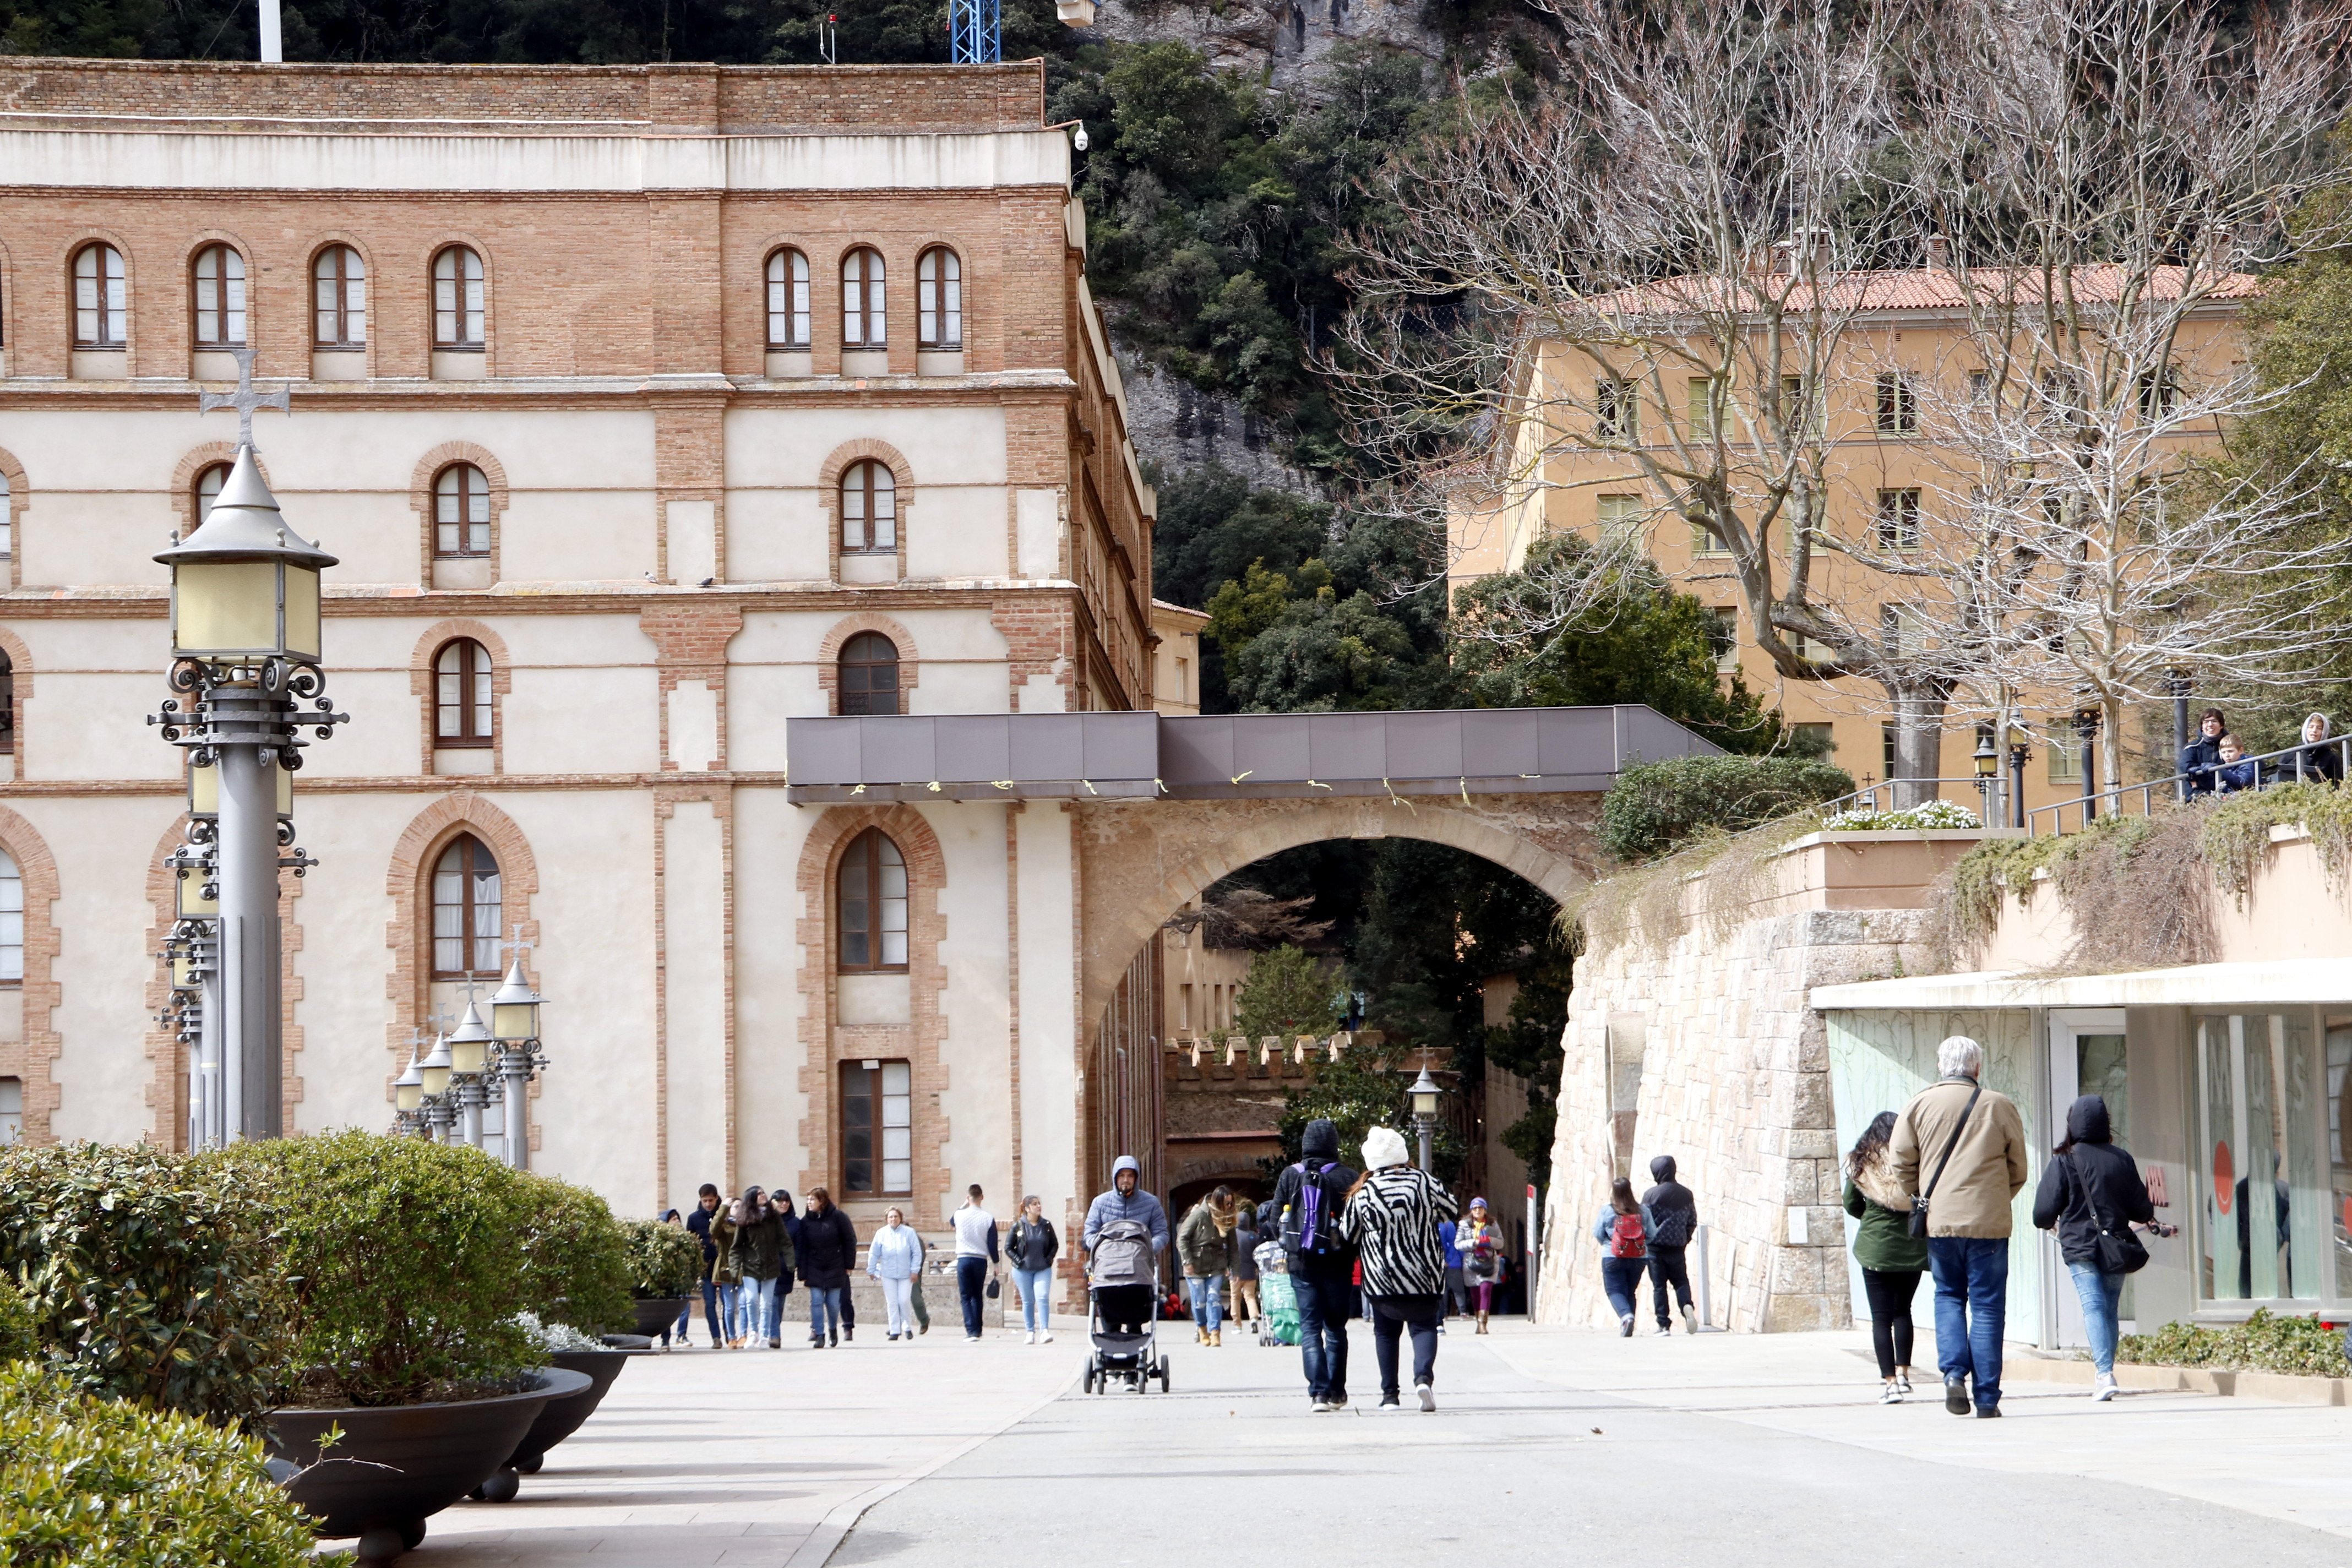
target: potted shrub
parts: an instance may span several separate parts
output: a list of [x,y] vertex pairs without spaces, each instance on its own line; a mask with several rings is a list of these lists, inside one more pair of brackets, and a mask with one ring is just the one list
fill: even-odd
[[283,1267],[293,1284],[287,1402],[267,1415],[270,1449],[300,1468],[289,1488],[327,1537],[358,1536],[361,1563],[385,1563],[423,1540],[425,1519],[465,1496],[503,1464],[550,1399],[582,1391],[590,1381],[582,1373],[544,1366],[539,1342],[514,1314],[530,1285],[524,1246],[529,1194],[517,1173],[474,1150],[354,1132],[246,1144],[203,1159],[228,1165],[269,1195],[279,1215]]
[[637,1333],[655,1336],[676,1322],[699,1288],[703,1260],[700,1241],[683,1227],[657,1221],[637,1220],[623,1224],[631,1295],[635,1298],[635,1321]]

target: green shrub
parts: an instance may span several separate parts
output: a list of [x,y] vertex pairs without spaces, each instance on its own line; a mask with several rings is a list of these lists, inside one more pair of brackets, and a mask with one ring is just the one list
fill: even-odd
[[476,1394],[514,1386],[518,1373],[540,1362],[534,1339],[514,1318],[528,1302],[523,1237],[529,1217],[525,1187],[515,1173],[477,1150],[349,1131],[328,1135],[247,1143],[210,1157],[278,1196],[283,1217],[284,1266],[294,1278],[295,1318],[291,1351],[298,1400],[304,1405],[390,1405]]
[[1797,758],[1725,755],[1687,757],[1625,767],[1604,795],[1599,837],[1604,850],[1628,864],[1654,858],[1704,828],[1737,832],[1853,793],[1856,785],[1844,771],[1820,762]]
[[20,1363],[0,1367],[0,1561],[19,1568],[184,1568],[217,1564],[236,1568],[308,1568],[315,1544],[310,1520],[268,1473],[262,1445],[200,1420],[83,1394],[63,1373]]
[[623,1222],[627,1242],[631,1292],[635,1298],[655,1300],[682,1298],[694,1295],[701,1276],[703,1258],[700,1240],[683,1227],[658,1221],[640,1220]]
[[519,1303],[546,1321],[564,1323],[591,1336],[632,1326],[630,1237],[602,1197],[582,1187],[545,1176],[513,1172],[524,1206],[525,1218],[519,1239],[526,1279]]
[[0,1363],[30,1359],[37,1354],[39,1347],[37,1322],[30,1305],[20,1291],[5,1278],[0,1278]]
[[2335,1377],[2352,1375],[2343,1333],[2325,1326],[2316,1317],[2280,1316],[2258,1307],[2245,1322],[2215,1329],[2176,1321],[2151,1334],[2126,1335],[2120,1341],[2117,1360],[2138,1364],[2193,1367],[2217,1371],[2257,1371]]
[[288,1301],[269,1204],[237,1187],[218,1166],[147,1148],[89,1145],[9,1149],[0,1155],[0,1271],[21,1289],[48,1364],[81,1389],[227,1424],[248,1421],[271,1403],[282,1371]]
[[1287,1040],[1298,1035],[1324,1037],[1336,1028],[1341,1017],[1336,977],[1311,954],[1296,945],[1286,944],[1255,953],[1239,989],[1235,1024],[1238,1032],[1254,1040],[1271,1035]]

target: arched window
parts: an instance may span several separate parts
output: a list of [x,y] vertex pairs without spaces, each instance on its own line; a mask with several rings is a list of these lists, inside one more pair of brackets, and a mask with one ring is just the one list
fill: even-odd
[[897,552],[895,479],[889,468],[878,460],[866,459],[851,464],[843,476],[840,487],[841,549],[845,552]]
[[918,264],[919,312],[919,348],[955,351],[962,347],[962,308],[960,258],[947,247],[933,247],[922,252]]
[[207,245],[197,253],[193,270],[193,347],[204,350],[232,349],[247,344],[246,263],[241,252],[227,244]]
[[767,319],[767,346],[772,350],[805,350],[811,346],[811,295],[809,265],[805,255],[797,249],[782,247],[770,255],[766,263]]
[[877,828],[860,832],[844,854],[837,876],[840,938],[838,967],[844,971],[905,971],[908,966],[908,879],[903,858],[896,844]]
[[469,976],[496,977],[501,971],[502,900],[499,868],[488,847],[467,834],[454,840],[442,854],[432,876],[434,979],[463,979]]
[[895,715],[899,713],[899,659],[898,647],[885,635],[871,631],[856,634],[845,642],[838,659],[838,712],[844,716],[872,715]]
[[223,489],[232,467],[228,463],[217,462],[205,466],[196,476],[194,489],[197,522],[201,524],[208,515]]
[[328,349],[363,348],[366,339],[366,283],[364,261],[352,247],[334,244],[319,252],[314,261],[314,347]]
[[487,558],[490,552],[490,509],[488,486],[484,473],[473,464],[459,462],[441,469],[435,481],[435,554],[440,558]]
[[433,262],[434,347],[440,350],[478,351],[485,346],[484,274],[480,256],[467,246],[450,246],[438,252]]
[[0,755],[12,755],[16,750],[15,702],[13,666],[5,653],[0,653]]
[[488,746],[493,742],[494,701],[491,662],[486,649],[475,639],[460,637],[445,644],[435,657],[436,718],[435,741],[436,747]]
[[843,342],[846,349],[879,349],[886,346],[885,268],[880,252],[862,246],[848,252],[843,259]]
[[73,346],[79,350],[122,350],[127,344],[127,294],[123,259],[118,248],[101,242],[85,246],[74,256],[73,271],[75,311]]
[[0,850],[0,985],[20,984],[24,976],[24,900],[20,870],[12,857]]

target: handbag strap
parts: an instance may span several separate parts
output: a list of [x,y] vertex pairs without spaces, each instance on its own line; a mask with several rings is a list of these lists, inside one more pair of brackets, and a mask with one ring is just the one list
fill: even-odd
[[1924,1204],[1929,1199],[1946,1169],[1982,1089],[1980,1081],[1974,1086],[1967,1105],[1947,1141],[1934,1174],[1919,1196]]
[[2095,1200],[2074,1152],[2070,1150],[2067,1156],[2067,1163],[2076,1186],[2081,1190],[2084,1201],[2092,1216],[2095,1226],[2101,1235],[2112,1235],[2111,1229],[2099,1213]]

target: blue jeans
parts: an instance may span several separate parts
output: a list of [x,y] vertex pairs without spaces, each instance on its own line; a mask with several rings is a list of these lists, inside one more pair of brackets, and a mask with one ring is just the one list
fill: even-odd
[[1042,1269],[1013,1269],[1015,1282],[1022,1302],[1024,1327],[1027,1331],[1040,1332],[1047,1331],[1053,1284],[1053,1269],[1049,1267]]
[[747,1332],[741,1326],[739,1306],[741,1288],[738,1282],[721,1282],[718,1284],[719,1310],[723,1342],[730,1342]]
[[707,1278],[700,1281],[700,1289],[712,1347],[717,1348],[723,1344],[725,1337],[721,1325],[719,1286]]
[[1206,1331],[1213,1333],[1221,1330],[1224,1277],[1221,1274],[1205,1277],[1186,1276],[1185,1279],[1192,1314],[1197,1326]]
[[840,1324],[842,1301],[846,1291],[842,1288],[822,1288],[812,1285],[808,1288],[811,1321],[811,1335],[813,1342],[828,1337],[828,1314],[830,1331],[836,1337]]
[[666,1326],[662,1332],[663,1344],[669,1345],[674,1335],[677,1343],[683,1344],[687,1342],[687,1332],[692,1312],[692,1303],[690,1299],[682,1309],[674,1325]]
[[2008,1238],[1929,1237],[1930,1266],[1935,1286],[1935,1311],[1939,1368],[1945,1379],[1971,1374],[1974,1401],[1979,1407],[1998,1407],[2011,1245]]
[[1601,1260],[1604,1289],[1613,1310],[1622,1321],[1636,1315],[1639,1293],[1648,1261],[1646,1258],[1626,1258],[1604,1255]]
[[772,1341],[780,1339],[781,1321],[785,1299],[791,1291],[792,1282],[788,1276],[779,1276],[774,1282],[774,1289],[767,1302],[765,1316],[765,1337]]
[[773,1332],[766,1331],[774,1320],[773,1316],[778,1300],[776,1277],[762,1279],[745,1279],[741,1283],[739,1302],[742,1334],[754,1339],[773,1338]]
[[1312,1397],[1335,1402],[1345,1401],[1348,1352],[1347,1322],[1355,1289],[1344,1275],[1329,1281],[1318,1281],[1307,1273],[1294,1272],[1291,1277],[1300,1319],[1301,1345],[1305,1373]]
[[959,1256],[956,1261],[959,1291],[965,1331],[969,1338],[981,1337],[983,1318],[984,1294],[990,1262],[985,1257]]
[[2068,1265],[2079,1298],[2096,1373],[2111,1375],[2119,1336],[2119,1300],[2126,1275],[2103,1273],[2093,1262],[2075,1262]]

